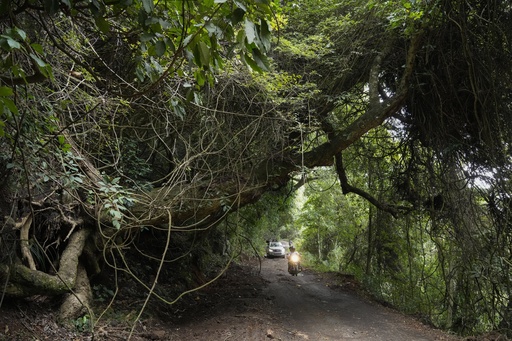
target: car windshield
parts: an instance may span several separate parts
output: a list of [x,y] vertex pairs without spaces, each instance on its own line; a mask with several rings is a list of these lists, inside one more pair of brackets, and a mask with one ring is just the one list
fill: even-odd
[[282,244],[279,242],[271,242],[269,246],[272,247],[282,247]]

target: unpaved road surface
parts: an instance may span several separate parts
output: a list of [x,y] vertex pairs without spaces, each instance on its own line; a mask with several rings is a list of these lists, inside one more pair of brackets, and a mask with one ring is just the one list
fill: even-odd
[[144,291],[136,297],[127,280],[123,287],[128,293],[116,300],[113,318],[105,318],[97,322],[94,335],[90,332],[67,329],[57,324],[55,305],[45,300],[4,304],[0,310],[0,341],[50,340],[55,341],[197,341],[330,340],[421,341],[445,340],[450,341],[461,339],[423,325],[415,320],[362,298],[355,293],[353,282],[340,282],[337,274],[316,274],[307,270],[295,277],[287,273],[287,263],[285,259],[263,259],[260,272],[260,265],[233,265],[224,276],[206,288],[183,297],[178,303],[171,305],[160,304],[157,300],[145,308],[146,314],[133,325],[133,316],[139,309],[135,303],[144,298]]
[[261,274],[255,272],[246,276],[246,280],[251,281],[251,275],[255,278],[261,277],[265,280],[262,286],[251,287],[238,281],[233,281],[237,287],[229,288],[229,277],[224,285],[224,289],[232,291],[231,297],[222,295],[223,302],[215,303],[211,302],[211,316],[198,314],[196,318],[183,324],[171,326],[172,330],[168,336],[169,340],[284,340],[351,340],[404,341],[461,340],[453,336],[430,328],[409,317],[361,298],[354,293],[326,283],[325,279],[311,272],[306,271],[296,276],[290,276],[286,271],[286,259],[263,259]]

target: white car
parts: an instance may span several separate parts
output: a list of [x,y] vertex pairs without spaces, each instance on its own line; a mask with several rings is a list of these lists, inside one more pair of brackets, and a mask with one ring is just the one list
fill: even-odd
[[267,258],[278,257],[285,258],[286,254],[285,249],[282,243],[280,242],[269,242],[266,251]]

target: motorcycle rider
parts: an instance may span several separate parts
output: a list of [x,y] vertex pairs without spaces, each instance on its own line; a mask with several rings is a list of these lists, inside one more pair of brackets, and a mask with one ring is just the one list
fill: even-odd
[[298,268],[301,272],[302,269],[300,263],[300,254],[296,251],[295,247],[292,246],[289,248],[290,252],[288,256],[288,271],[290,271],[293,265],[292,261],[292,257],[295,253],[298,257],[299,261],[297,262]]

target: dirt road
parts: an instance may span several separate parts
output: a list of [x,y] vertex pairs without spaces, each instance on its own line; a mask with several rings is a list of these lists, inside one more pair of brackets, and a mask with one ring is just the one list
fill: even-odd
[[[199,316],[191,322],[174,327],[170,340],[244,340],[248,341],[273,340],[346,340],[405,341],[458,340],[460,339],[425,326],[415,320],[373,303],[369,303],[350,292],[332,288],[322,279],[313,273],[306,271],[293,278],[286,271],[286,259],[263,259],[261,277],[265,279],[262,286],[245,284],[241,279],[228,279],[222,288],[228,292],[219,295],[223,301],[218,303],[210,302],[212,316]],[[249,283],[256,283],[257,273],[243,277]],[[229,283],[235,284],[231,289]]]
[[[140,341],[250,341],[276,340],[289,341],[320,340],[326,341],[353,340],[385,341],[431,341],[438,340],[453,341],[461,339],[425,326],[413,319],[359,297],[354,291],[338,285],[339,276],[335,274],[321,275],[306,270],[296,277],[287,273],[287,263],[285,259],[263,259],[260,272],[259,265],[233,265],[226,274],[211,285],[185,296],[174,305],[163,304],[156,300],[145,309],[147,313],[133,325],[131,320],[138,309],[131,289],[117,299],[113,319],[104,318],[95,324],[95,336],[84,330],[68,329],[58,325],[55,319],[56,311],[48,301],[35,300],[3,305],[0,313],[0,341],[52,340],[57,341],[117,341],[121,340]],[[501,338],[469,338],[466,340],[501,340]],[[126,281],[124,289],[130,289],[130,282]],[[168,290],[169,295],[174,295],[173,290]],[[145,293],[141,292],[140,298],[144,298]]]

